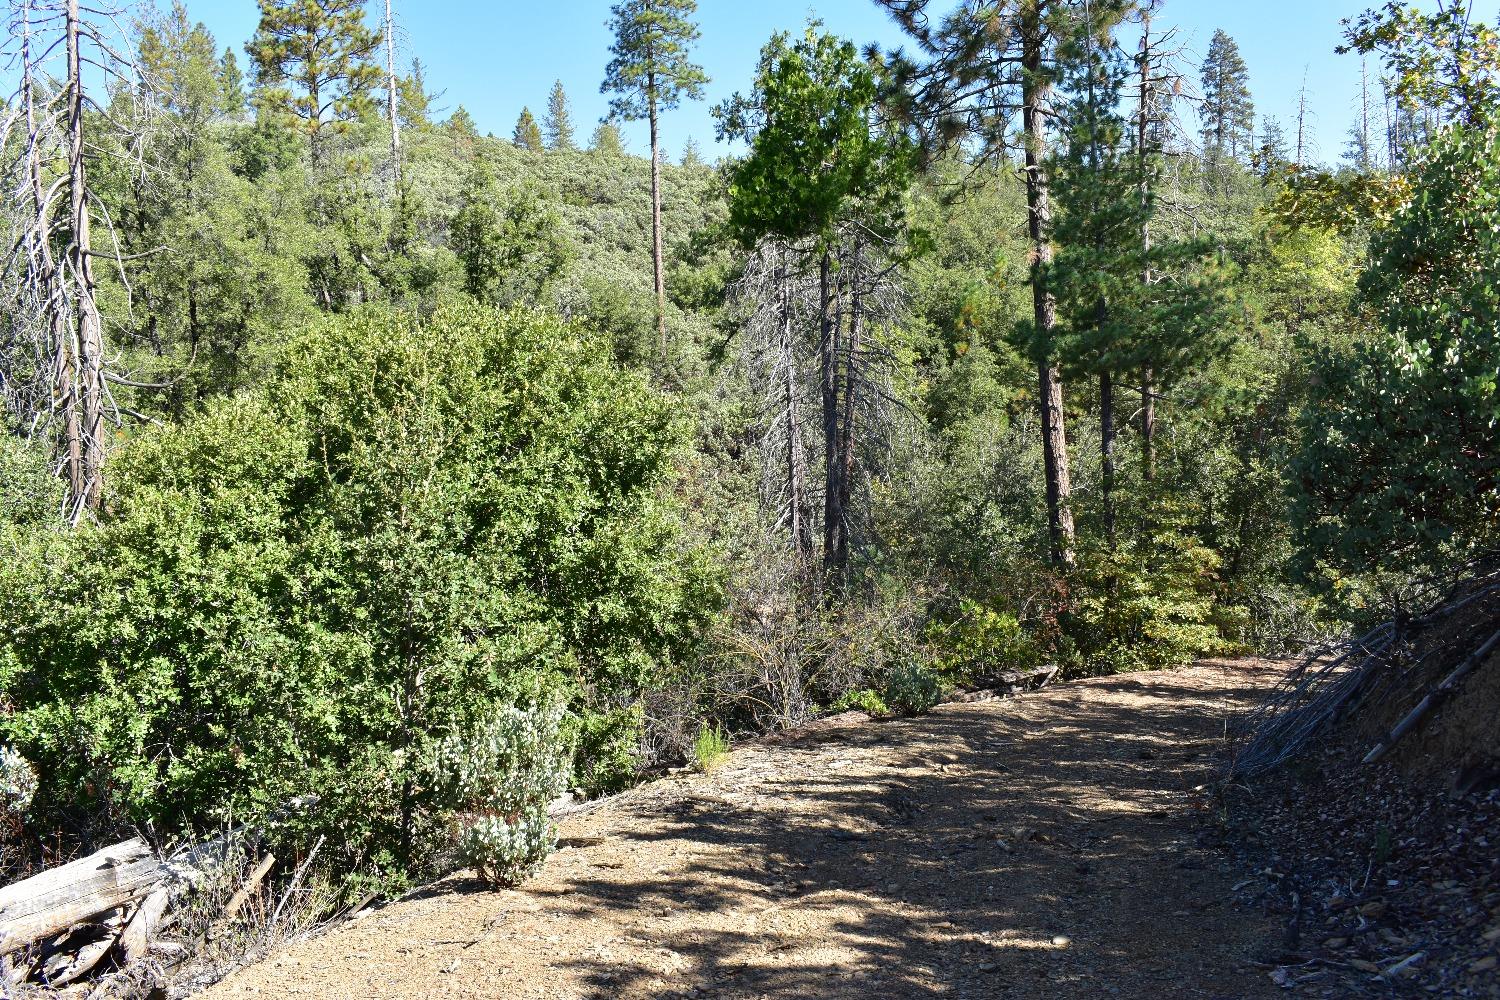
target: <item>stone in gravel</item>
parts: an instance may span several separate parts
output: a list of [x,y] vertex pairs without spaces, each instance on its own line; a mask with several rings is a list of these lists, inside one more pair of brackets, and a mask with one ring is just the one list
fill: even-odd
[[1051,942],[1054,946],[1061,947],[1068,947],[1071,943],[1071,938],[1066,935],[1057,935],[1052,937]]

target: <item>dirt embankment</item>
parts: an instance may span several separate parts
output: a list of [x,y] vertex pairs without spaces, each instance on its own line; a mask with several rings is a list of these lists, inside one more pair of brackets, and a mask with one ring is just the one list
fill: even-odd
[[1276,675],[1253,664],[1222,664],[1072,684],[1009,701],[947,706],[918,720],[877,723],[850,715],[738,750],[711,775],[685,775],[638,789],[564,823],[562,848],[522,890],[494,893],[458,878],[288,950],[213,987],[208,996],[605,998],[683,997],[976,998],[1208,998],[1243,1000],[1280,994],[1256,960],[1273,959],[1282,944],[1278,921],[1236,908],[1233,864],[1199,845],[1195,786],[1207,779],[1229,715],[1246,707]]

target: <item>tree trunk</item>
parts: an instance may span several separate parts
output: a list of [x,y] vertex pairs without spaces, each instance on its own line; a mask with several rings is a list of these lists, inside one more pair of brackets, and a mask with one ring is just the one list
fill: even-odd
[[77,465],[69,472],[78,511],[98,509],[102,494],[104,395],[104,353],[101,320],[95,296],[84,152],[83,117],[84,108],[80,47],[81,26],[77,0],[68,0],[66,8],[66,34],[69,98],[69,162],[70,220],[73,236],[69,250],[70,266],[76,288],[77,352],[77,384],[74,390],[80,401],[76,446],[78,450]]
[[1142,452],[1142,473],[1144,481],[1151,482],[1154,478],[1154,437],[1156,425],[1154,371],[1148,367],[1143,370],[1141,393],[1142,397],[1141,420]]
[[401,187],[400,136],[398,110],[399,95],[395,66],[394,25],[391,0],[385,0],[385,39],[387,63],[387,107],[390,136],[390,151],[395,191],[399,194]]
[[858,365],[863,336],[863,318],[861,278],[862,260],[862,246],[856,236],[850,273],[850,314],[849,337],[845,350],[842,410],[842,426],[839,433],[838,456],[839,523],[834,554],[833,575],[842,589],[847,587],[852,542],[849,515],[855,468],[855,450],[857,445]]
[[1115,450],[1116,438],[1113,376],[1107,369],[1099,375],[1101,432],[1102,498],[1103,517],[1107,541],[1111,550],[1116,549],[1116,514],[1114,495],[1116,481]]
[[[1140,87],[1136,150],[1139,176],[1140,199],[1143,207],[1148,206],[1151,195],[1149,175],[1147,171],[1151,72],[1150,17],[1143,18],[1143,29],[1140,52]],[[1154,372],[1149,364],[1143,368],[1141,382],[1141,423],[1143,478],[1149,482],[1154,474],[1153,440],[1155,428]],[[1146,262],[1142,275],[1142,283],[1148,287],[1155,281],[1150,262],[1152,236],[1149,213],[1143,213],[1141,240]],[[1299,158],[1301,136],[1299,123]]]
[[823,562],[825,574],[833,569],[843,515],[840,504],[838,437],[838,347],[839,331],[833,317],[832,263],[831,252],[825,249],[820,260],[819,314],[820,318],[820,375],[824,440],[824,515]]
[[1031,272],[1035,322],[1039,345],[1038,375],[1051,555],[1055,565],[1068,566],[1073,563],[1075,538],[1062,389],[1058,370],[1051,357],[1051,337],[1056,324],[1056,304],[1047,284],[1046,271],[1054,256],[1048,233],[1051,220],[1050,190],[1045,168],[1047,152],[1046,124],[1052,90],[1043,66],[1044,31],[1039,4],[1029,5],[1022,19],[1023,67],[1023,124],[1025,135],[1025,176],[1028,206],[1028,226],[1033,248]]
[[789,496],[789,518],[792,542],[799,573],[805,571],[810,564],[813,550],[812,523],[807,501],[806,457],[801,436],[801,423],[794,332],[792,318],[790,279],[785,262],[786,249],[781,250],[783,262],[779,270],[781,305],[781,348],[784,385],[784,408],[787,425],[786,459]]
[[664,279],[663,244],[661,208],[661,178],[657,104],[654,83],[649,89],[648,97],[651,156],[652,244],[654,285],[659,353],[664,362],[667,354],[666,305]]

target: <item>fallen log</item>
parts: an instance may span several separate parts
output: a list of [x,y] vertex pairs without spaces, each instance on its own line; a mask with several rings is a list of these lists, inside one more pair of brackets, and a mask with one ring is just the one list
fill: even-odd
[[139,838],[111,846],[87,857],[44,872],[0,889],[0,956],[143,897],[164,878],[164,870],[149,845]]

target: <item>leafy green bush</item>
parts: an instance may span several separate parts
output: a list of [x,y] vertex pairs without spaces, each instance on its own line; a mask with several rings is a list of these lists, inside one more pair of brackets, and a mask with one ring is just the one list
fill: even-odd
[[1293,470],[1299,488],[1292,514],[1307,555],[1326,558],[1336,570],[1359,572],[1377,564],[1421,569],[1493,544],[1500,530],[1500,454],[1493,445],[1500,410],[1500,284],[1500,135],[1492,128],[1450,128],[1434,144],[1412,180],[1412,198],[1372,240],[1370,262],[1359,284],[1363,299],[1378,314],[1382,332],[1349,349],[1321,351],[1311,400],[1301,419],[1302,445]]
[[498,886],[514,886],[532,874],[556,845],[555,831],[546,809],[565,787],[570,754],[561,732],[564,713],[562,701],[554,698],[534,705],[505,707],[464,733],[447,736],[437,746],[434,770],[443,808],[452,811],[459,861],[475,870],[482,880]]
[[867,688],[845,694],[834,703],[833,710],[839,712],[858,710],[876,718],[889,715],[891,710],[878,691]]
[[1220,613],[1214,589],[1220,557],[1184,533],[1164,528],[1145,538],[1132,538],[1115,551],[1095,550],[1083,556],[1077,582],[1078,597],[1065,625],[1076,646],[1075,661],[1087,673],[1104,674],[1181,665],[1200,655],[1229,651],[1219,627]]
[[883,696],[884,700],[895,713],[907,716],[924,715],[938,704],[943,694],[941,681],[934,670],[925,664],[909,660],[897,664],[890,672],[886,680]]
[[940,651],[940,662],[942,669],[952,674],[967,678],[982,676],[1006,669],[1028,669],[1040,663],[1043,657],[1034,638],[1024,629],[1014,615],[981,605],[971,600],[960,601],[958,621],[944,627],[935,626],[928,631]]
[[45,550],[7,564],[1,597],[0,682],[15,711],[0,720],[0,735],[35,762],[42,781],[39,806],[188,832],[268,815],[294,796],[319,795],[318,806],[279,829],[283,837],[323,835],[328,866],[390,888],[431,872],[445,817],[426,767],[439,740],[471,729],[517,697],[518,678],[537,678],[585,711],[594,700],[623,703],[689,658],[715,606],[718,579],[701,558],[675,543],[677,521],[660,485],[680,435],[668,404],[638,377],[618,371],[587,333],[545,315],[465,305],[440,309],[429,322],[370,310],[321,324],[288,346],[263,391],[212,405],[190,422],[145,433],[113,459],[107,508],[97,525],[49,538]]

